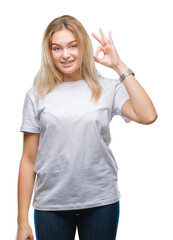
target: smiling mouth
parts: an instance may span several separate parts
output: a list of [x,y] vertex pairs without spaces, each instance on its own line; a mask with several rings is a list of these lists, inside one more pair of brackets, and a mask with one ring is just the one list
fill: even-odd
[[61,64],[66,65],[68,65],[74,62],[74,60],[70,61],[67,61],[61,62]]

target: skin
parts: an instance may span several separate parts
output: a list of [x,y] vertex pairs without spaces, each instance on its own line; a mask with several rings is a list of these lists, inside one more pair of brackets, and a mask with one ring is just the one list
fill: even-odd
[[[54,63],[59,70],[63,73],[63,81],[74,81],[83,79],[83,77],[81,74],[79,69],[80,65],[79,59],[80,53],[79,49],[78,44],[75,37],[72,32],[66,29],[63,30],[59,31],[58,31],[53,34],[52,39],[52,50],[51,52]],[[70,62],[72,61],[74,61],[73,62],[69,64],[64,64]]]
[[[79,56],[80,52],[78,47],[77,42],[71,42],[76,40],[72,32],[64,28],[63,30],[55,32],[52,37],[52,57],[54,62],[56,66],[60,71],[64,73],[64,81],[74,81],[79,80],[84,78],[80,73],[79,66]],[[157,118],[157,114],[153,104],[151,100],[145,91],[133,75],[128,75],[130,76],[126,77],[123,83],[129,93],[130,99],[126,101],[123,105],[122,110],[122,114],[132,120],[139,123],[144,124],[150,124],[154,122]],[[101,28],[99,29],[101,37],[98,36],[92,32],[92,36],[101,44],[97,49],[93,57],[96,62],[101,64],[114,70],[120,75],[127,71],[128,69],[124,62],[120,58],[118,53],[115,47],[112,37],[111,32],[109,32],[109,38],[106,37]],[[102,58],[98,58],[98,54],[102,51],[104,55]],[[70,65],[66,64],[63,64],[63,62],[67,62],[70,61],[74,61]]]
[[23,143],[23,152],[19,167],[18,186],[18,219],[17,217],[18,227],[16,236],[16,240],[33,240],[34,238],[31,227],[30,227],[28,219],[28,212],[32,195],[33,190],[36,176],[34,172],[34,169],[36,157],[38,149],[39,139],[39,134],[36,133],[24,132]]
[[[33,240],[34,238],[32,231],[28,221],[28,212],[32,195],[35,179],[34,167],[38,149],[39,139],[39,133],[34,133],[24,132],[23,152],[19,168],[18,187],[18,226],[16,240]],[[68,30],[64,30],[53,33],[52,42],[60,45],[52,45],[52,57],[55,64],[64,74],[64,81],[75,81],[83,79],[83,77],[80,73],[79,66],[79,57],[80,51],[76,42],[70,43],[72,41],[76,40],[73,34]],[[142,124],[149,124],[154,122],[157,118],[157,113],[148,95],[133,75],[129,75],[123,82],[124,85],[129,93],[130,99],[123,104],[122,110],[122,114],[132,120]],[[93,57],[95,61],[114,70],[120,75],[127,71],[128,68],[120,58],[113,42],[111,32],[109,32],[109,38],[106,37],[101,28],[99,28],[101,38],[92,32],[92,36],[100,43]],[[101,50],[104,55],[102,58],[97,58]],[[72,61],[74,62],[66,65],[61,62]]]
[[[123,115],[132,120],[139,123],[144,124],[150,124],[154,122],[157,118],[157,113],[155,108],[151,100],[144,89],[143,88],[132,74],[131,74],[124,79],[123,83],[130,97],[130,99],[126,101],[123,105],[121,110]],[[107,67],[111,68],[117,72],[119,76],[126,72],[128,68],[125,63],[121,60],[118,53],[116,49],[113,41],[111,32],[109,32],[109,34],[108,39],[104,34],[102,29],[100,28],[99,30],[101,37],[98,36],[94,33],[92,33],[92,36],[101,44],[97,49],[93,57],[95,61]],[[102,58],[98,58],[98,54],[102,51],[104,55]]]

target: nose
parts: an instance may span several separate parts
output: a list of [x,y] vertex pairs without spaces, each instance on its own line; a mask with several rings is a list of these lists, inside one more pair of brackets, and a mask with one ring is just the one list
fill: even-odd
[[65,59],[67,59],[71,56],[70,55],[68,51],[68,49],[65,48],[63,51],[62,57]]

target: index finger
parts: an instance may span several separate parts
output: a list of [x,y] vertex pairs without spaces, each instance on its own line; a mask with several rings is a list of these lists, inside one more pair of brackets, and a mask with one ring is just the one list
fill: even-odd
[[108,43],[108,40],[105,35],[101,27],[99,30],[99,31],[102,37],[103,41],[105,44]]
[[102,39],[92,32],[92,34],[95,39],[99,41],[102,46],[104,45],[104,43]]

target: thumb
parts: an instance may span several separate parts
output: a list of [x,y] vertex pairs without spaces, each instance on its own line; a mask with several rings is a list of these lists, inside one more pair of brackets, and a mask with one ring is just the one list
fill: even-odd
[[29,234],[27,240],[34,240],[34,238],[33,234]]
[[98,46],[98,47],[93,57],[95,58],[93,59],[97,62],[102,63],[100,62],[101,58],[98,58],[99,53],[102,52],[103,52],[103,50],[102,46]]
[[97,62],[101,64],[104,64],[104,62],[102,58],[99,58],[94,55],[93,57],[96,63]]

